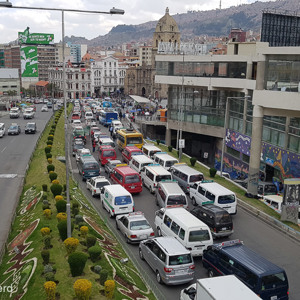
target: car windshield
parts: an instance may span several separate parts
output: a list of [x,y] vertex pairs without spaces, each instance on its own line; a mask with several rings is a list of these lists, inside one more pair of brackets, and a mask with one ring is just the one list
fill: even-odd
[[113,151],[103,151],[103,157],[111,157],[115,156],[115,152]]
[[143,141],[142,137],[128,137],[127,140],[127,144],[142,144],[143,142]]
[[125,183],[136,183],[140,182],[140,178],[139,178],[138,174],[133,174],[135,175],[127,175],[125,178]]
[[190,182],[196,182],[204,180],[203,179],[203,175],[199,174],[195,175],[191,175],[190,178]]
[[203,230],[199,229],[199,230],[190,231],[189,236],[189,242],[198,242],[210,240],[210,236],[208,230]]
[[130,224],[130,229],[133,230],[142,230],[149,229],[150,227],[149,222],[148,224],[147,220],[138,220],[136,221],[132,221]]
[[171,180],[172,179],[171,175],[159,175],[156,177],[156,181],[159,182],[163,180]]
[[127,205],[132,203],[131,197],[129,196],[118,196],[120,197],[116,197],[115,200],[115,205]]
[[25,127],[30,128],[34,128],[36,126],[33,124],[27,124],[27,126]]
[[87,170],[93,170],[98,169],[99,171],[99,165],[97,163],[93,162],[86,162],[84,165],[84,169]]
[[82,144],[76,144],[73,146],[75,147],[73,148],[78,150],[79,149],[83,149],[84,147],[84,145]]
[[167,202],[167,205],[183,205],[187,204],[186,201],[186,200],[185,196],[181,195],[170,195]]
[[96,188],[100,188],[111,184],[108,183],[110,182],[104,181],[100,182],[97,182],[96,184]]
[[191,254],[185,254],[181,255],[174,255],[169,257],[169,265],[179,265],[192,263],[192,259]]
[[287,279],[285,273],[281,272],[282,273],[279,273],[268,275],[262,278],[262,287],[261,289],[262,291],[267,290],[272,290],[277,289],[281,287],[287,286]]
[[17,130],[17,126],[10,126],[10,129],[15,130]]
[[165,165],[166,167],[170,167],[174,165],[174,164],[178,162],[175,160],[169,160],[171,161],[166,161]]
[[230,195],[226,195],[220,196],[218,198],[218,202],[219,204],[223,204],[234,203],[235,201],[235,195],[231,194]]
[[75,130],[74,133],[75,136],[80,136],[78,135],[84,136],[84,130]]
[[219,224],[227,224],[232,222],[231,216],[226,212],[227,213],[223,212],[225,213],[221,212],[223,213],[217,213],[215,217],[216,223]]

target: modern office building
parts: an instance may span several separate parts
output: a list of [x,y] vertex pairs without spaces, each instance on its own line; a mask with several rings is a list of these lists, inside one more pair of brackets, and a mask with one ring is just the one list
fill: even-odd
[[227,55],[156,55],[156,83],[168,85],[168,118],[166,124],[166,143],[175,147],[178,138],[177,131],[182,129],[185,146],[184,152],[220,169],[221,164],[223,137],[225,144],[223,171],[230,173],[232,177],[236,178],[241,175],[249,177],[248,191],[253,194],[257,194],[257,182],[260,177],[266,180],[271,180],[273,176],[280,178],[300,177],[300,47],[269,47],[268,43],[228,43]]
[[20,100],[20,82],[19,71],[18,69],[8,68],[0,68],[0,100],[6,103],[13,100]]

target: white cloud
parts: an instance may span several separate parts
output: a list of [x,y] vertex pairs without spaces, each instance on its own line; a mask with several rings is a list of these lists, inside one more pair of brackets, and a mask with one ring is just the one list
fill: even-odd
[[[124,15],[114,15],[67,12],[64,13],[65,25],[65,35],[70,36],[72,35],[85,37],[91,39],[109,32],[113,26],[120,24],[134,25],[157,20],[164,15],[166,7],[169,7],[170,14],[184,13],[190,10],[207,10],[219,8],[220,0],[151,0],[113,0],[109,1],[105,0],[26,0],[10,0],[14,6],[36,7],[66,9],[72,9],[107,12],[113,7],[126,10]],[[18,31],[24,31],[27,26],[30,27],[30,32],[49,33],[55,33],[55,42],[61,41],[62,31],[61,21],[62,17],[61,11],[54,11],[34,10],[11,8],[0,7],[0,43],[5,43],[17,39],[17,35]],[[222,8],[226,8],[231,6],[255,2],[255,0],[222,0]],[[1,3],[5,0],[0,0]]]

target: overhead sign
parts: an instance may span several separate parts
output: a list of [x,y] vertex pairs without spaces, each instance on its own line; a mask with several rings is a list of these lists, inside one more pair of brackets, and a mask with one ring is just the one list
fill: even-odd
[[54,34],[40,33],[29,33],[29,27],[27,27],[24,32],[18,32],[18,36],[19,44],[43,44],[45,45],[54,44]]
[[20,52],[21,60],[21,76],[24,77],[38,77],[38,62],[37,47],[35,46],[21,46]]

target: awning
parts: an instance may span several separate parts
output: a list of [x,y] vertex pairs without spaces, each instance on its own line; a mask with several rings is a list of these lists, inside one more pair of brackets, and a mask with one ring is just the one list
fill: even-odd
[[147,98],[135,95],[129,95],[133,100],[140,104],[146,104],[150,103],[150,100]]

